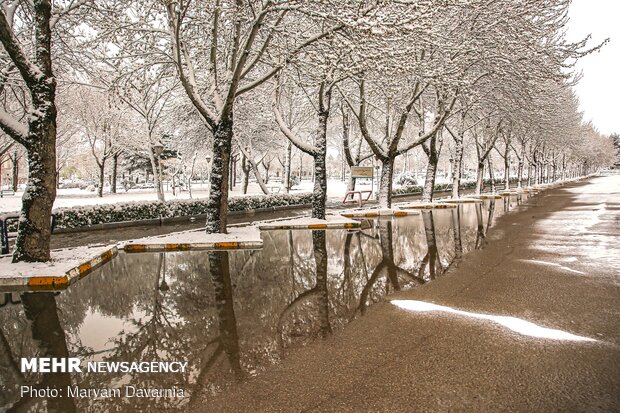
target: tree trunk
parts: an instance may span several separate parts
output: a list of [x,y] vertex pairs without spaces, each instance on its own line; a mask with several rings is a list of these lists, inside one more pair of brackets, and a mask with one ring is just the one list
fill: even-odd
[[243,194],[247,194],[248,187],[249,183],[249,177],[250,167],[246,157],[244,153],[242,156],[242,160],[241,167],[243,172],[242,191]]
[[504,189],[509,191],[510,187],[510,160],[509,147],[507,146],[504,156]]
[[111,180],[111,193],[116,193],[117,191],[117,184],[118,164],[118,159],[119,155],[118,154],[114,156],[113,157],[112,169]]
[[519,189],[522,188],[523,175],[524,167],[524,162],[523,158],[520,158],[518,163],[517,180],[517,185]]
[[13,258],[13,262],[25,261],[34,262],[40,262],[49,261],[50,256],[51,223],[52,209],[56,194],[56,109],[54,105],[54,96],[52,92],[48,97],[52,103],[44,112],[46,116],[30,122],[29,137],[32,143],[28,145],[27,152],[29,170],[27,187],[22,198],[22,206],[18,231]]
[[229,166],[230,170],[229,177],[229,190],[233,190],[235,186],[236,172],[236,164],[235,166],[236,161],[232,155],[230,158]]
[[106,159],[104,156],[99,164],[98,163],[99,169],[99,180],[98,197],[103,197],[104,178],[105,172],[105,167]]
[[353,191],[355,190],[356,182],[356,178],[353,178],[350,174],[349,177],[347,184],[347,191]]
[[452,198],[460,198],[460,185],[462,169],[463,147],[463,135],[459,135],[454,139],[455,143],[455,155],[453,161],[452,194]]
[[491,190],[492,194],[496,192],[496,186],[495,181],[492,161],[491,156],[488,156],[487,160],[489,171],[489,175]]
[[247,158],[248,161],[256,179],[257,183],[265,195],[269,194],[269,191],[265,183],[260,175],[259,169],[257,164],[250,158]]
[[427,154],[429,159],[427,167],[424,187],[423,189],[422,200],[426,202],[430,202],[433,200],[434,188],[435,184],[437,167],[439,158],[437,149],[436,145],[437,141],[437,135],[435,135],[430,138],[429,151]]
[[[160,169],[161,165],[158,156],[157,158],[153,152],[152,144],[150,145],[148,151],[154,179],[154,185],[156,189],[158,199],[161,203],[165,201],[163,188],[163,184],[161,181]],[[149,142],[153,142],[150,136],[149,138]],[[148,179],[148,171],[147,173],[147,181]]]
[[285,155],[284,166],[283,176],[284,192],[289,193],[291,186],[291,164],[292,142],[289,140],[287,143]]
[[329,115],[329,111],[323,111],[319,113],[319,122],[315,144],[317,151],[314,157],[314,187],[312,207],[312,218],[325,219],[325,212],[327,192],[326,155],[327,157],[327,123]]
[[19,159],[17,151],[15,151],[12,160],[12,188],[14,192],[17,192],[18,188],[19,172]]
[[484,160],[479,160],[477,168],[477,176],[475,192],[476,195],[480,195],[483,187],[484,175]]
[[565,154],[563,154],[562,161],[562,167],[561,178],[562,180],[566,180],[566,159]]
[[317,154],[314,158],[314,164],[315,176],[312,206],[312,218],[325,219],[326,197],[327,188],[326,165],[325,154]]
[[222,118],[216,126],[214,131],[213,148],[213,159],[212,163],[210,187],[209,199],[207,209],[207,216],[206,233],[227,233],[228,205],[228,186],[229,164],[230,159],[233,135],[233,121],[232,114],[227,117]]
[[[29,170],[27,187],[22,198],[22,205],[15,248],[13,255],[13,262],[25,261],[38,262],[50,260],[51,214],[56,194],[56,126],[57,110],[55,104],[56,80],[52,72],[51,29],[50,25],[52,2],[48,0],[33,1],[30,7],[34,12],[34,20],[30,23],[35,29],[33,40],[34,61],[26,61],[22,58],[24,54],[6,16],[2,16],[0,40],[10,58],[20,70],[21,76],[30,92],[30,102],[27,119],[28,124],[26,136],[20,136],[27,152]],[[14,45],[7,50],[7,43]],[[2,126],[7,126],[4,120]]]
[[392,196],[392,188],[394,168],[394,154],[388,154],[388,156],[381,160],[382,166],[381,171],[381,175],[379,181],[379,192],[378,196],[380,208],[391,208]]
[[265,170],[265,176],[264,183],[267,184],[269,183],[269,176],[270,164],[267,164],[263,163],[263,166]]

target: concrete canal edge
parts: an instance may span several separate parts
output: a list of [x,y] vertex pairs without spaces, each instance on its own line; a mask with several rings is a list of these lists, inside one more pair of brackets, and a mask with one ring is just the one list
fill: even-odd
[[383,216],[403,217],[408,216],[417,215],[421,213],[415,210],[399,209],[384,209],[380,210],[376,209],[371,209],[369,210],[362,210],[347,212],[341,212],[340,215],[349,218],[373,218]]
[[18,290],[34,291],[64,289],[76,281],[86,276],[93,270],[112,260],[118,254],[118,249],[116,245],[111,247],[102,253],[70,269],[63,274],[35,275],[0,277],[0,287],[7,287]]
[[250,249],[260,249],[264,246],[262,241],[228,241],[224,242],[187,243],[162,243],[136,244],[124,244],[119,247],[127,253],[154,252],[164,252],[200,250],[227,250]]
[[358,223],[336,223],[314,224],[292,224],[282,225],[272,224],[274,225],[267,224],[263,225],[259,225],[259,230],[294,230],[305,229],[314,230],[337,229],[349,229],[360,228],[361,223],[357,222]]

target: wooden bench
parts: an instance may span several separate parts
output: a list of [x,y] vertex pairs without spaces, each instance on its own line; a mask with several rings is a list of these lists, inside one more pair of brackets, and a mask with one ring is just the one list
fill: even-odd
[[279,186],[271,186],[269,187],[270,193],[275,194],[280,193],[281,189],[281,187]]
[[[347,191],[343,200],[342,203],[345,204],[351,203],[358,202],[361,207],[363,203],[363,202],[367,202],[372,194],[373,190],[361,190],[359,191]],[[357,202],[355,199],[355,195],[358,195],[359,199]],[[363,195],[367,195],[364,198]]]

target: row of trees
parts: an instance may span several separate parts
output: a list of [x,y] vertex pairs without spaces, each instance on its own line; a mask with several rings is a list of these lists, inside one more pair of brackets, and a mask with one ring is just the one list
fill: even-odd
[[[390,207],[395,163],[420,146],[428,158],[424,197],[431,199],[440,152],[447,147],[451,150],[454,196],[458,196],[463,154],[474,152],[478,162],[478,192],[492,152],[499,151],[508,169],[512,157],[518,160],[519,177],[534,179],[582,174],[607,162],[608,142],[583,122],[571,86],[576,79],[572,70],[576,60],[601,47],[588,45],[587,39],[572,44],[564,38],[569,0],[486,1],[432,2],[376,1],[222,0],[61,0],[1,1],[0,39],[2,43],[0,89],[3,96],[0,126],[5,135],[24,148],[28,156],[29,182],[24,198],[14,261],[44,261],[49,259],[50,219],[57,173],[57,140],[74,132],[90,142],[101,167],[131,141],[149,156],[157,188],[161,188],[157,149],[163,135],[180,144],[182,157],[195,157],[194,149],[210,147],[211,167],[207,232],[226,232],[230,168],[236,150],[261,183],[257,165],[263,154],[281,148],[287,189],[293,146],[313,160],[315,177],[313,217],[324,218],[327,186],[326,163],[328,143],[336,139],[349,166],[372,161],[381,165],[379,199],[382,207]],[[124,112],[132,112],[128,125],[121,119]]]

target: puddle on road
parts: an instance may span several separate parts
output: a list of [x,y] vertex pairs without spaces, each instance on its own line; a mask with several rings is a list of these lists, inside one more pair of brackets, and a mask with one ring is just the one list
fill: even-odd
[[[393,291],[414,288],[444,274],[454,261],[470,250],[484,247],[489,229],[503,213],[526,200],[524,196],[425,212],[418,216],[370,221],[370,228],[353,231],[341,230],[319,231],[263,231],[264,245],[262,250],[250,251],[119,254],[116,259],[61,293],[4,294],[0,307],[0,409],[78,411],[126,411],[187,410],[197,406],[208,406],[209,399],[285,358],[287,353],[340,329],[357,317],[363,316],[367,308]],[[93,373],[20,373],[20,357],[78,357],[83,368],[90,361],[188,361],[187,371],[180,373]],[[94,389],[132,387],[174,390],[175,398],[171,392],[164,397],[35,398],[20,394],[20,384],[63,389],[70,385]]]

